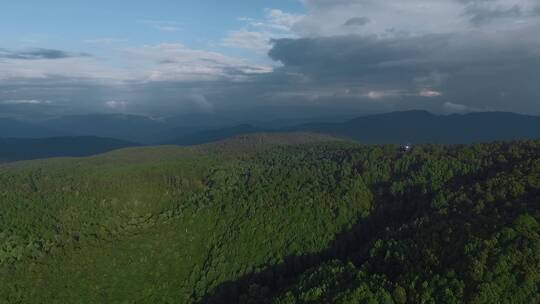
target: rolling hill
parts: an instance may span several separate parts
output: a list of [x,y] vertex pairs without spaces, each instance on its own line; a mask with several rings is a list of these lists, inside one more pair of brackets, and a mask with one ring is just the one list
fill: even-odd
[[0,166],[0,302],[12,303],[327,303],[537,303],[540,298],[540,209],[540,142],[536,140],[467,145],[418,145],[408,152],[402,152],[397,145],[365,146],[318,135],[296,134],[246,135],[214,144],[192,147],[165,146],[127,148],[89,157],[29,161]]
[[196,145],[219,141],[225,139],[240,135],[244,135],[256,133],[262,133],[268,131],[264,129],[255,127],[251,125],[247,124],[242,124],[236,126],[206,130],[200,131],[183,136],[170,143],[175,144],[183,146],[187,146]]
[[248,152],[263,151],[278,146],[291,146],[318,143],[343,142],[344,140],[324,134],[311,133],[307,132],[293,132],[283,133],[273,132],[271,133],[258,133],[238,135],[222,140],[214,141],[209,143],[193,146],[194,149],[200,151],[212,152],[222,154],[233,153],[240,154]]

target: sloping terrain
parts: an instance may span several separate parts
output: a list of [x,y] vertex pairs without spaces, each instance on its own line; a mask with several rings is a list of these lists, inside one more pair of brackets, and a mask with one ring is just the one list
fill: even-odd
[[297,134],[283,136],[257,135],[203,147],[182,148],[173,146],[130,148],[87,158],[40,160],[0,166],[0,302],[13,303],[387,303],[449,303],[538,302],[540,258],[540,141],[529,141],[462,146],[419,145],[405,154],[396,146],[362,146],[315,135],[310,138]]
[[247,152],[252,152],[266,150],[270,149],[276,146],[290,146],[306,144],[318,143],[339,142],[344,140],[329,135],[306,132],[294,132],[282,133],[275,132],[271,133],[261,133],[247,134],[235,136],[225,139],[192,147],[197,150],[222,154],[227,154],[232,153],[241,154]]
[[172,143],[179,145],[186,146],[196,145],[214,142],[237,136],[242,135],[247,135],[257,133],[265,132],[266,130],[249,125],[245,124],[226,128],[221,128],[217,129],[201,131],[186,135],[176,140]]

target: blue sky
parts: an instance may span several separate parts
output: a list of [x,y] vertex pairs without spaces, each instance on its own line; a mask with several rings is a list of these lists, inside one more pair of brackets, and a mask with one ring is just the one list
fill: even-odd
[[19,1],[5,1],[0,12],[0,35],[4,44],[17,48],[36,47],[69,49],[73,51],[83,51],[94,48],[101,42],[121,46],[136,46],[164,43],[181,43],[191,48],[220,50],[221,52],[235,54],[235,49],[221,47],[220,41],[228,32],[242,27],[243,23],[240,18],[264,19],[266,10],[275,8],[292,13],[301,13],[305,10],[299,1],[291,0],[264,1],[260,0],[224,1],[213,0],[207,1],[194,0],[116,1],[96,0],[92,1],[72,0],[31,1],[23,0]]
[[259,117],[278,120],[283,116],[312,116],[371,113],[413,109],[425,109],[433,112],[456,113],[479,111],[510,111],[540,115],[540,51],[540,3],[536,0],[282,0],[272,1],[162,0],[146,1],[18,0],[4,2],[0,11],[0,116],[23,118],[48,118],[61,115],[106,112],[157,116],[186,115],[197,113]]

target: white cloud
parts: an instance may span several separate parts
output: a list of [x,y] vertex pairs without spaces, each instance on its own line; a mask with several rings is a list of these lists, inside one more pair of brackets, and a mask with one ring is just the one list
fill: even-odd
[[368,91],[367,97],[371,99],[381,99],[393,95],[389,92],[381,91],[370,91],[369,93]]
[[239,21],[245,23],[242,28],[228,32],[227,36],[222,39],[221,45],[232,48],[246,49],[258,52],[267,52],[271,47],[271,39],[297,37],[292,31],[293,26],[305,16],[287,13],[277,9],[265,9],[265,18],[261,20],[257,20],[252,18],[242,17],[238,18]]
[[[244,60],[224,55],[220,53],[187,48],[181,44],[169,43],[145,46],[120,50],[116,53],[116,57],[110,57],[106,60],[96,57],[87,56],[83,57],[72,57],[56,59],[39,59],[33,60],[5,59],[0,62],[0,80],[9,81],[18,81],[26,79],[56,80],[74,82],[85,82],[100,83],[108,85],[119,85],[132,82],[180,81],[230,80],[235,81],[248,79],[252,75],[271,72],[273,68],[263,65],[253,64]],[[116,62],[115,66],[109,65],[110,61]]]
[[0,101],[0,104],[7,105],[15,105],[28,104],[32,105],[47,104],[51,104],[51,101],[47,100],[29,99],[19,99],[17,100],[10,100]]
[[223,79],[236,80],[243,80],[251,74],[257,74],[271,72],[271,68],[266,66],[251,64],[243,60],[226,56],[220,53],[189,49],[180,44],[163,43],[163,44],[132,49],[127,50],[131,61],[138,62],[139,66],[144,67],[141,72],[140,78],[146,81],[198,81]]
[[125,109],[128,105],[129,103],[126,101],[111,100],[106,102],[105,103],[106,107],[111,108],[109,109],[120,110]]
[[457,112],[464,112],[470,110],[466,105],[455,103],[449,102],[445,102],[443,105],[443,109],[447,112],[452,112],[450,113]]
[[263,24],[271,28],[288,32],[290,32],[293,26],[298,22],[304,18],[304,15],[302,15],[287,13],[277,9],[266,9],[266,22],[263,22]]
[[442,93],[440,92],[428,89],[421,89],[418,93],[402,90],[373,90],[368,92],[365,96],[371,99],[380,99],[396,97],[413,97],[418,96],[422,97],[431,98],[442,96]]
[[239,30],[231,31],[222,41],[222,45],[228,47],[245,49],[263,52],[268,51],[271,47],[270,42],[272,38],[272,34],[268,32],[251,31],[246,29],[241,29]]
[[128,71],[108,66],[96,58],[92,57],[68,57],[70,58],[29,60],[7,59],[0,62],[0,80],[42,79],[43,80],[55,78],[62,78],[66,81],[78,81],[82,79],[91,80],[101,82],[114,82],[118,80],[134,80]]
[[294,14],[288,13],[278,9],[265,9],[265,15],[264,19],[260,20],[255,19],[246,17],[241,17],[237,19],[240,21],[245,22],[247,26],[254,28],[261,28],[267,30],[275,30],[285,32],[290,32],[292,28],[296,23],[304,18],[304,15]]
[[303,91],[298,91],[280,92],[278,95],[292,97],[290,96],[303,97],[311,100],[324,97],[325,98],[355,98],[359,100],[365,100],[366,98],[372,100],[388,100],[401,97],[437,97],[443,94],[439,92],[430,90],[423,90],[419,92],[413,92],[404,90],[392,89],[381,89],[369,90],[362,86],[356,87],[349,87],[331,86],[326,88],[322,87],[314,88],[311,87]]
[[442,95],[442,93],[441,92],[428,89],[423,89],[419,92],[419,96],[423,97],[427,97],[429,98],[434,97],[438,97]]

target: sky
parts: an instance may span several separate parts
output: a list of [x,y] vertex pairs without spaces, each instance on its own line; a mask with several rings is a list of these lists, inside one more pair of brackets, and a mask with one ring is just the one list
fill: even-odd
[[125,113],[158,117],[198,114],[231,115],[261,119],[355,115],[413,109],[423,109],[438,113],[461,113],[481,111],[510,111],[540,116],[540,3],[536,0],[276,0],[271,1],[165,0],[143,1],[19,0],[3,2],[0,15],[0,115],[28,119],[40,119],[73,114],[98,113]]

